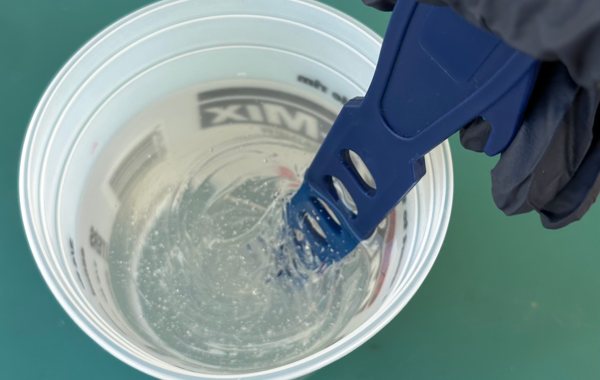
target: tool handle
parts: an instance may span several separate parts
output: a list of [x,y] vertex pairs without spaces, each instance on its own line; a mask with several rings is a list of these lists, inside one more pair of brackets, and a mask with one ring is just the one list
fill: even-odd
[[[508,46],[495,36],[470,24],[448,7],[439,7],[419,3],[413,0],[398,0],[392,15],[372,82],[364,98],[355,98],[345,105],[305,175],[304,193],[322,199],[335,214],[341,225],[340,232],[345,242],[349,233],[358,241],[368,238],[379,223],[425,173],[423,156],[477,117],[481,117],[490,123],[492,130],[485,148],[486,154],[493,155],[504,150],[510,143],[519,127],[537,76],[538,61]],[[360,156],[375,182],[375,186],[370,186],[350,158],[350,150]],[[334,187],[332,178],[337,178],[344,186],[356,205],[356,210],[350,210]],[[336,236],[327,235],[328,239],[336,240]]]
[[393,13],[383,44],[375,74],[362,106],[362,112],[369,117],[381,117],[386,127],[398,137],[411,141],[417,153],[425,154],[476,117],[480,116],[490,122],[493,131],[485,148],[486,154],[493,155],[504,150],[512,140],[521,120],[537,75],[538,61],[510,47],[492,34],[469,23],[448,7],[439,7],[421,4],[411,0],[399,0]]

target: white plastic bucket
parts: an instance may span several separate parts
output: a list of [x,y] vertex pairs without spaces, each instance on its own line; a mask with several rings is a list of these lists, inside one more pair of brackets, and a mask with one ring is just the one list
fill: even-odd
[[[212,100],[223,99],[223,87],[234,96],[242,79],[256,96],[272,99],[286,95],[260,85],[270,82],[301,95],[285,100],[297,109],[325,103],[335,113],[346,99],[364,94],[371,80],[380,47],[380,38],[363,25],[334,9],[312,1],[284,0],[225,0],[221,1],[167,0],[146,7],[113,24],[80,49],[58,74],[40,101],[30,124],[22,153],[20,173],[20,205],[29,243],[38,266],[52,292],[74,321],[94,340],[117,358],[146,373],[161,378],[294,378],[314,371],[349,353],[379,331],[405,306],[425,278],[439,251],[446,232],[452,204],[452,167],[449,146],[445,142],[426,157],[427,174],[395,212],[391,238],[373,270],[377,278],[372,294],[353,320],[323,348],[292,361],[255,371],[239,372],[187,363],[184,355],[162,349],[140,334],[123,315],[115,298],[108,259],[111,233],[120,204],[119,196],[133,172],[176,149],[187,137],[160,126],[169,115],[175,114],[193,123],[203,102],[195,94],[210,94]],[[164,111],[151,109],[155,103],[172,94],[179,94],[177,107]],[[322,136],[304,125],[285,123],[285,116],[279,115],[280,127]],[[142,164],[119,166],[119,162],[135,153],[146,157]],[[103,177],[89,176],[92,171],[106,172]],[[252,119],[252,111],[246,111],[245,117]]]

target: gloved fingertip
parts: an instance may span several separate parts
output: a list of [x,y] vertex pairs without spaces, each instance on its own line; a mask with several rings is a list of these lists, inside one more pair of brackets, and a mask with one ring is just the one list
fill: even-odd
[[[600,193],[600,174],[598,174],[592,186],[585,195],[584,199],[577,201],[577,195],[564,195],[554,200],[549,208],[539,210],[540,218],[543,226],[548,229],[560,229],[569,225],[582,219],[596,201]],[[576,191],[570,191],[576,194]],[[553,210],[559,210],[559,212]]]
[[564,228],[580,220],[585,214],[589,208],[588,206],[584,211],[571,214],[567,216],[560,216],[542,212],[540,214],[540,220],[544,228],[551,230],[556,230]]
[[531,187],[532,179],[530,175],[526,175],[519,180],[515,182],[514,172],[504,170],[496,165],[491,174],[492,184],[491,189],[493,200],[497,208],[501,210],[505,215],[509,216],[527,213],[534,209],[528,200]]
[[395,5],[396,1],[397,0],[362,0],[365,5],[369,6],[381,11],[392,11]]
[[512,194],[506,195],[501,195],[493,192],[493,196],[496,207],[502,211],[505,215],[510,216],[518,215],[528,213],[535,209],[527,202],[526,197],[519,193],[521,189],[516,189]]
[[463,147],[469,150],[477,152],[483,152],[491,132],[491,128],[490,124],[480,118],[474,121],[465,127],[461,129],[460,134],[460,141]]

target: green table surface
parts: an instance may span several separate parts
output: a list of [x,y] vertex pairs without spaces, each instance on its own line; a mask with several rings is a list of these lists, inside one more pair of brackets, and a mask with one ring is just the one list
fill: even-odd
[[[600,379],[600,205],[596,205],[583,221],[559,231],[545,231],[534,214],[508,218],[495,208],[491,199],[489,172],[496,160],[463,150],[453,138],[455,189],[453,213],[446,239],[436,264],[413,300],[387,327],[357,350],[333,364],[309,376],[314,379]],[[0,112],[2,116],[0,146],[0,224],[0,379],[144,379],[148,377],[122,363],[100,348],[75,325],[57,303],[42,279],[31,256],[22,227],[18,203],[18,165],[23,136],[35,105],[55,73],[80,46],[104,27],[150,1],[135,0],[0,0]],[[327,0],[328,4],[337,7],[382,33],[389,16],[361,6],[360,0]]]

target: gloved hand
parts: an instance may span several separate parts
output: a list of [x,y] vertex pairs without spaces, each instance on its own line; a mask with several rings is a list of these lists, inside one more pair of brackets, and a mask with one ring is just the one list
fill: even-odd
[[[534,210],[540,214],[543,225],[548,228],[561,228],[581,218],[588,210],[600,192],[600,114],[598,107],[600,100],[600,2],[596,0],[527,0],[513,1],[508,7],[505,1],[491,0],[421,0],[431,4],[450,6],[470,21],[498,35],[508,44],[543,61],[537,81],[521,128],[492,171],[492,192],[496,205],[508,215],[524,213]],[[490,129],[485,121],[477,120],[461,130],[461,142],[468,150],[483,151]],[[392,10],[396,0],[362,0],[365,4],[384,10]]]

